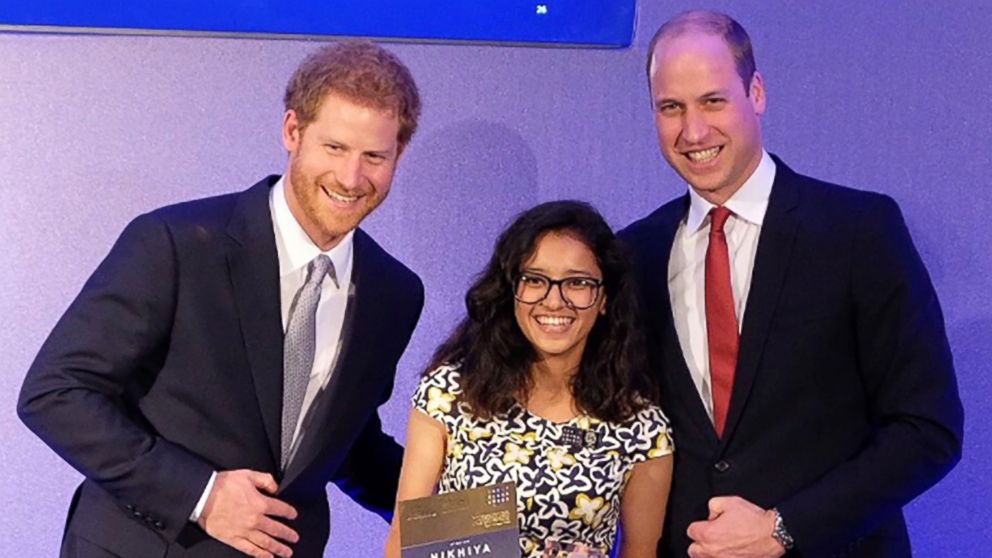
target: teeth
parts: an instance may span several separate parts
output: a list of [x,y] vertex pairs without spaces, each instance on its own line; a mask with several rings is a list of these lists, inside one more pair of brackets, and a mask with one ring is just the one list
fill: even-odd
[[574,322],[574,318],[562,316],[540,316],[535,319],[542,325],[557,326],[562,326],[570,324]]
[[699,151],[688,152],[686,156],[695,162],[705,162],[714,158],[720,152],[720,146],[715,147]]
[[345,196],[331,190],[324,188],[325,192],[332,198],[339,201],[346,203],[352,203],[358,200],[358,196]]

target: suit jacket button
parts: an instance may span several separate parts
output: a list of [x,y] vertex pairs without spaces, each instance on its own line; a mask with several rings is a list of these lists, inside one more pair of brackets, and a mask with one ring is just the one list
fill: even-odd
[[139,511],[136,510],[132,512],[133,517],[139,519],[143,519],[144,517],[144,515]]
[[724,473],[730,469],[730,463],[725,460],[720,460],[714,464],[714,468],[717,472]]
[[154,525],[154,527],[160,530],[163,530],[164,528],[164,524],[160,521],[155,521],[153,525]]

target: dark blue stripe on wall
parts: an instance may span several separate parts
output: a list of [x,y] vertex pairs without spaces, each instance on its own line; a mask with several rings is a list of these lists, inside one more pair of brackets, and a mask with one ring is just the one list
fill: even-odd
[[109,0],[36,0],[29,2],[7,2],[0,4],[0,25],[58,27],[70,32],[82,32],[88,29],[117,29],[122,31],[201,32],[211,33],[350,36],[435,41],[467,41],[552,44],[617,47],[628,47],[632,40],[636,0],[253,0],[161,0],[124,2]]

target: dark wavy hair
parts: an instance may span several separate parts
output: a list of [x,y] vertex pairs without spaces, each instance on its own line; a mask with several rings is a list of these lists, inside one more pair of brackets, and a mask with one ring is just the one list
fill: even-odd
[[474,413],[485,418],[509,412],[520,396],[525,398],[533,386],[530,370],[537,356],[533,346],[520,329],[515,317],[514,284],[524,262],[531,257],[541,236],[553,232],[570,235],[590,247],[602,272],[606,298],[605,315],[599,316],[589,334],[578,371],[572,380],[571,391],[581,411],[602,420],[622,422],[644,407],[645,402],[657,399],[654,385],[647,372],[633,276],[625,250],[599,213],[587,203],[576,201],[556,201],[541,204],[518,215],[498,239],[493,256],[466,294],[467,315],[436,351],[424,376],[443,364],[459,364],[464,397]]

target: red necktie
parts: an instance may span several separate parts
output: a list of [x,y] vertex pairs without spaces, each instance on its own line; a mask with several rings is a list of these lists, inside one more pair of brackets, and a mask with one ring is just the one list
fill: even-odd
[[723,206],[713,208],[711,212],[711,225],[705,263],[705,303],[713,408],[713,421],[718,436],[722,437],[726,421],[733,384],[738,352],[739,336],[732,287],[728,248],[723,226],[732,212]]

